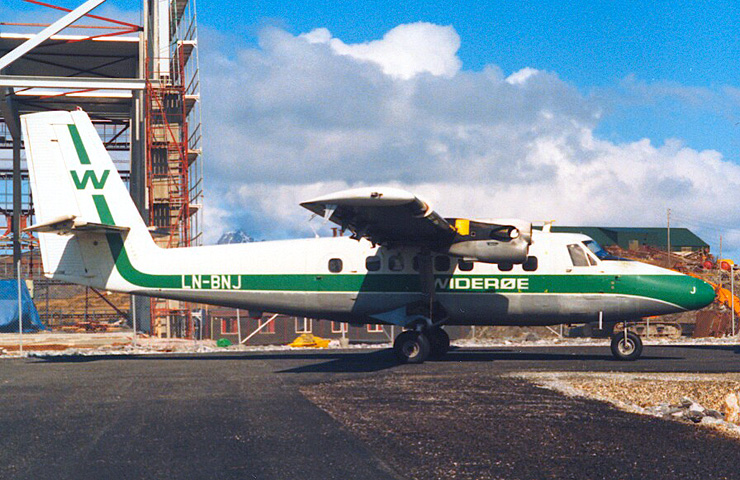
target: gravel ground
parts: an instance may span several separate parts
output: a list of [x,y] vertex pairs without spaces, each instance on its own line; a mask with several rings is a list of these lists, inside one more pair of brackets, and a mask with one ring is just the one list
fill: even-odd
[[699,429],[692,425],[620,411],[603,402],[581,397],[567,396],[532,384],[523,379],[479,373],[473,376],[447,375],[392,375],[304,387],[302,393],[361,439],[399,473],[413,479],[553,479],[739,479],[740,475],[736,463],[740,442],[711,430]]
[[[575,395],[609,402],[624,410],[639,413],[651,413],[645,409],[662,404],[679,405],[682,398],[687,397],[706,408],[725,413],[725,398],[729,393],[740,392],[740,374],[735,373],[721,374],[692,374],[658,373],[647,374],[615,373],[529,372],[515,375],[530,380],[539,385],[559,391],[568,395]],[[740,438],[740,428],[728,428],[724,425],[703,425],[716,428],[736,438]]]

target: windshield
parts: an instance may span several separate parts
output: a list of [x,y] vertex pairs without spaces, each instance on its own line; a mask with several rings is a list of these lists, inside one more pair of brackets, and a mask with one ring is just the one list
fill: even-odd
[[622,260],[622,259],[611,254],[603,249],[596,241],[592,240],[588,240],[583,242],[584,245],[601,260]]

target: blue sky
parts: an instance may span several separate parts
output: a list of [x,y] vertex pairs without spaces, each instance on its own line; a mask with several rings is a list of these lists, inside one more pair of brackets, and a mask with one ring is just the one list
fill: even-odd
[[[730,1],[606,1],[392,2],[268,1],[239,3],[199,0],[200,52],[206,142],[206,176],[211,218],[212,229],[240,227],[258,239],[310,234],[298,203],[307,196],[368,183],[390,183],[426,195],[444,215],[517,216],[536,220],[555,218],[561,223],[660,226],[669,207],[684,226],[695,228],[716,248],[719,233],[725,235],[725,247],[740,253],[740,232],[731,228],[740,222],[733,200],[740,183],[740,5]],[[109,0],[98,12],[137,18],[138,1]],[[0,0],[0,16],[21,16],[45,10],[16,0]],[[61,0],[56,3],[73,8],[79,1]]]
[[464,41],[459,53],[467,69],[478,69],[491,62],[511,72],[525,65],[558,72],[563,78],[583,86],[609,85],[630,74],[646,80],[674,80],[687,85],[709,85],[734,81],[740,64],[738,53],[740,38],[735,34],[740,23],[738,2],[670,1],[607,1],[567,2],[547,0],[532,2],[517,1],[473,2],[457,5],[437,1],[415,2],[339,2],[318,1],[270,2],[251,2],[225,9],[221,1],[201,0],[198,4],[201,24],[243,34],[254,40],[256,31],[265,24],[274,24],[294,33],[306,32],[318,27],[325,27],[349,44],[375,39],[398,24],[422,21],[443,25],[453,25]]
[[319,1],[313,2],[252,2],[225,9],[221,1],[202,0],[198,4],[201,25],[225,30],[248,42],[255,42],[259,30],[266,25],[276,25],[296,35],[323,26],[347,43],[359,43],[376,39],[399,24],[421,21],[453,26],[463,40],[459,53],[464,69],[479,70],[492,63],[509,73],[528,66],[553,72],[585,92],[618,98],[608,102],[608,114],[596,131],[616,141],[628,141],[647,137],[659,142],[672,137],[681,138],[694,147],[718,149],[736,161],[740,156],[740,113],[737,109],[720,112],[709,106],[680,104],[670,97],[633,105],[632,95],[618,87],[626,77],[648,83],[674,83],[681,86],[718,89],[725,85],[737,85],[740,60],[740,3],[732,1],[659,1],[591,1],[587,2],[537,1],[472,2],[456,5],[445,2],[346,2]]
[[[466,2],[458,5],[447,1],[402,2],[380,1],[295,1],[225,2],[218,0],[199,0],[197,4],[200,26],[205,30],[218,30],[228,35],[231,45],[256,43],[259,30],[271,24],[298,35],[322,26],[347,43],[359,43],[377,39],[396,25],[421,21],[453,26],[463,40],[458,54],[465,70],[479,70],[490,64],[497,65],[508,73],[526,66],[554,72],[586,93],[606,96],[606,115],[597,129],[598,133],[616,141],[629,141],[647,137],[659,142],[672,137],[681,138],[694,147],[718,149],[728,158],[740,160],[740,114],[736,105],[723,111],[715,106],[691,105],[667,97],[635,104],[633,96],[618,87],[626,77],[650,84],[665,83],[717,90],[726,85],[738,86],[737,77],[740,65],[740,3],[733,1],[598,1],[564,2],[555,0]],[[22,11],[45,11],[39,7],[16,0],[1,0],[0,5]],[[126,10],[138,10],[137,0],[110,0],[105,4]],[[80,2],[74,0],[63,0],[55,3],[72,8]],[[202,54],[209,54],[207,40]]]
[[[378,39],[397,25],[421,21],[454,27],[462,40],[458,54],[464,71],[481,71],[488,65],[495,65],[507,75],[526,67],[551,72],[598,104],[602,116],[593,130],[595,135],[618,144],[648,139],[657,146],[673,138],[696,150],[716,150],[733,163],[740,161],[740,105],[737,88],[740,69],[740,6],[734,1],[696,2],[592,1],[586,2],[537,1],[470,2],[456,5],[449,2],[332,2],[328,1],[296,2],[254,2],[227,9],[218,1],[201,0],[198,5],[201,26],[224,29],[246,45],[254,45],[265,26],[275,26],[296,35],[324,26],[335,37],[348,44],[361,43]],[[732,224],[727,217],[709,218],[706,213],[680,202],[672,208],[684,213],[683,224],[704,230],[715,245],[719,234]],[[657,223],[657,216],[641,223]],[[714,222],[711,229],[701,222]]]

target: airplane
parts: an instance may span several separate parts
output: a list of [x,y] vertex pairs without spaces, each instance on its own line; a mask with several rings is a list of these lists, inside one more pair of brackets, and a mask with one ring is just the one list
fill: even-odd
[[[520,220],[476,220],[442,217],[427,203],[405,190],[387,187],[355,188],[315,198],[300,205],[353,235],[344,236],[163,249],[157,246],[86,112],[79,110],[36,113],[21,116],[22,128],[37,223],[25,230],[38,233],[44,273],[50,278],[118,292],[361,324],[382,324],[400,327],[392,349],[400,362],[421,363],[430,358],[441,358],[451,346],[445,325],[547,325],[601,322],[608,326],[638,318],[699,309],[714,301],[714,289],[702,280],[659,267],[613,257],[588,236],[533,230],[532,223]],[[618,360],[636,360],[642,353],[642,341],[627,328],[612,334],[611,351]]]

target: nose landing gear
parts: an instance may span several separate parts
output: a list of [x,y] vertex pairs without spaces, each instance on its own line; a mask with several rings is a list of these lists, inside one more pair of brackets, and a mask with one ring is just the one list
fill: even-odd
[[614,357],[619,360],[626,361],[632,361],[636,360],[641,356],[643,345],[639,336],[634,333],[628,331],[625,325],[625,330],[621,332],[617,332],[612,335],[611,346],[611,350]]

